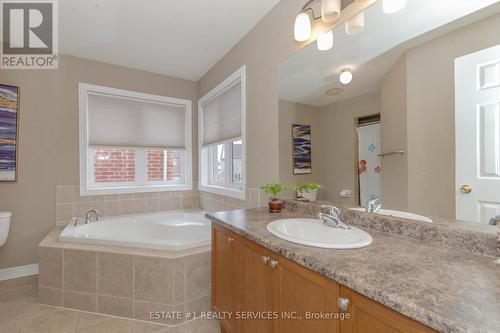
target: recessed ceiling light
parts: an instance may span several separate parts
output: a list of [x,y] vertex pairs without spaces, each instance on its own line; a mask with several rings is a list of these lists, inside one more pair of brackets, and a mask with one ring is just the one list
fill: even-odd
[[326,92],[327,95],[332,96],[336,96],[342,93],[343,91],[343,89],[339,87],[337,87],[332,89],[331,89],[327,91]]
[[350,84],[353,78],[353,75],[350,69],[342,69],[340,75],[340,82],[345,85]]

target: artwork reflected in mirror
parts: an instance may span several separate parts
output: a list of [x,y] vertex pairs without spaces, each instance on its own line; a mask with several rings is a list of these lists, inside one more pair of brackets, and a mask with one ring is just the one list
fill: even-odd
[[293,153],[293,172],[295,175],[308,174],[312,174],[312,166],[311,143],[311,126],[307,125],[293,124],[292,127]]
[[17,140],[18,125],[19,103],[19,88],[14,86],[0,84],[0,182],[15,182],[17,179],[17,151],[18,147]]

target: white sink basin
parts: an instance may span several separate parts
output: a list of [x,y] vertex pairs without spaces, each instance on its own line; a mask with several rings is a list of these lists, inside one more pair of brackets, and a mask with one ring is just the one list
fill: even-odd
[[267,230],[274,235],[285,240],[300,244],[324,248],[339,249],[351,249],[364,247],[370,245],[373,241],[372,237],[364,231],[354,227],[347,229],[338,228],[325,225],[320,219],[281,219],[272,222],[267,225]]
[[[375,214],[398,217],[406,219],[409,219],[423,222],[428,223],[432,223],[432,221],[430,218],[420,215],[407,212],[398,211],[394,210],[382,209]],[[362,208],[349,208],[352,210],[365,212],[365,208],[360,207]]]

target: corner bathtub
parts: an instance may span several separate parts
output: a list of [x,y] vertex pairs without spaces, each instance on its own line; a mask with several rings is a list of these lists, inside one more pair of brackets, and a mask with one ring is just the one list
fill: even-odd
[[70,222],[59,236],[59,241],[79,242],[99,244],[146,248],[161,249],[178,251],[196,247],[209,245],[211,240],[211,222],[204,217],[205,211],[186,211],[179,212],[150,213],[142,215],[126,216],[103,218],[99,221],[87,224],[81,223],[77,227]]

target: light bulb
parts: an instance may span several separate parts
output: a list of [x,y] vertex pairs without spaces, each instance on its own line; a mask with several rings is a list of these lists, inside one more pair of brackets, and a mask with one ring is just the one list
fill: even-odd
[[325,51],[331,49],[333,46],[333,32],[331,31],[328,32],[323,34],[318,37],[317,42],[317,46],[320,51]]
[[294,36],[296,41],[302,42],[308,40],[311,36],[311,23],[309,15],[306,12],[302,12],[297,15],[294,26]]
[[323,22],[330,23],[331,23],[339,19],[341,11],[341,0],[321,0],[321,13]]
[[407,0],[383,0],[383,9],[384,13],[389,14],[395,13],[403,9],[406,5]]
[[340,82],[345,85],[349,84],[352,80],[353,79],[353,75],[350,69],[343,69],[340,74]]
[[348,35],[352,35],[356,34],[360,32],[364,29],[364,23],[365,21],[364,12],[361,12],[358,14],[346,21],[346,32]]

